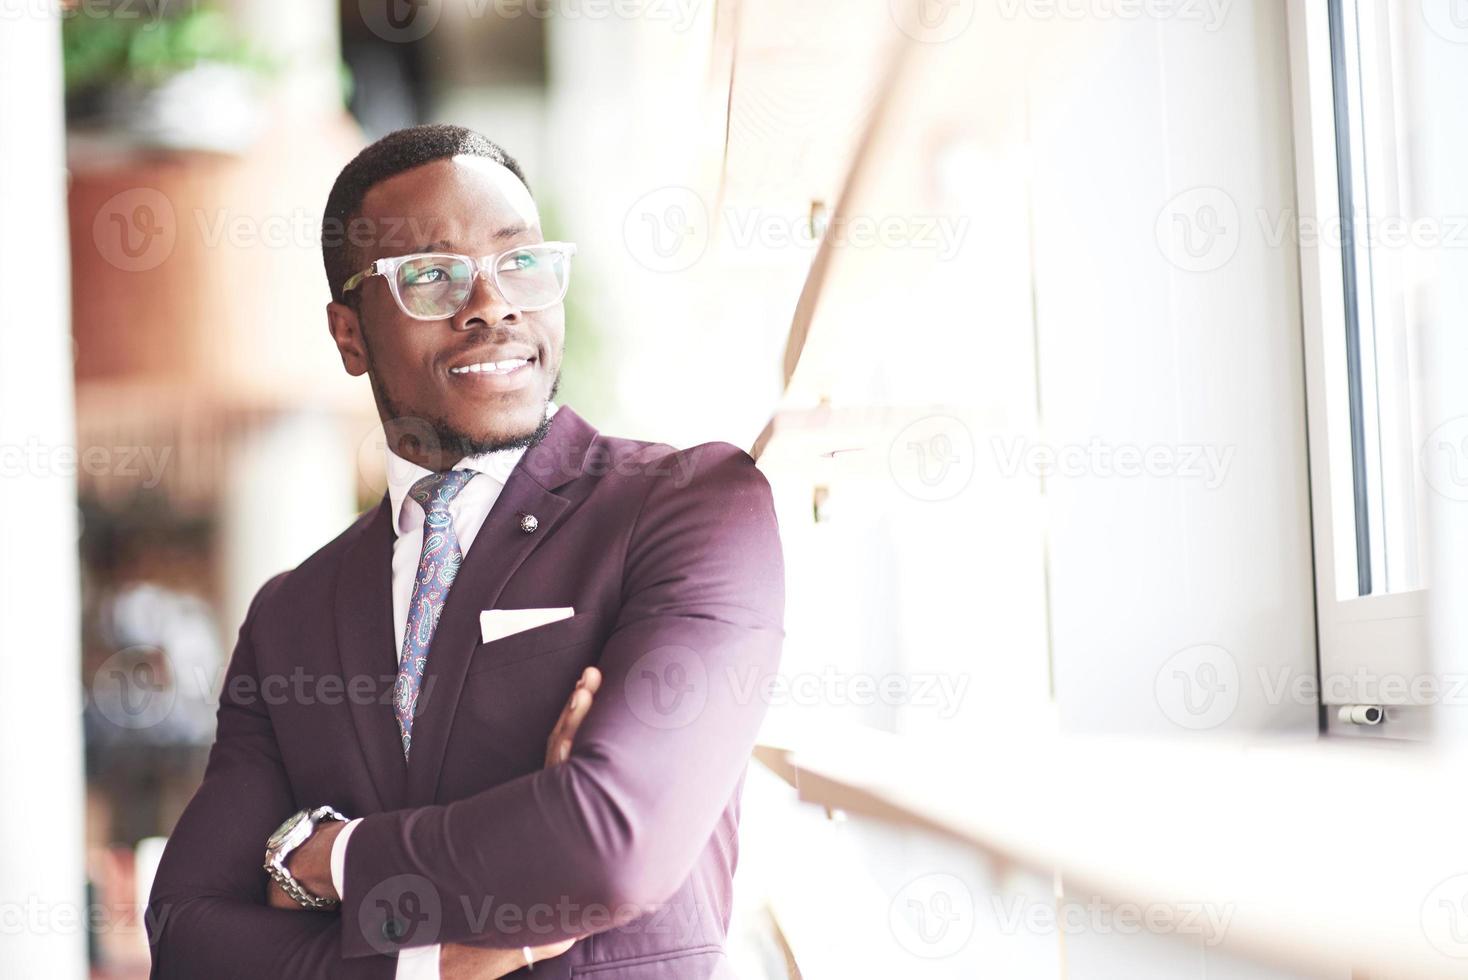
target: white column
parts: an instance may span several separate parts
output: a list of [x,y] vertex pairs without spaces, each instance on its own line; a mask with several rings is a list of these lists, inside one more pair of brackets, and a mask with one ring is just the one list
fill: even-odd
[[78,533],[75,476],[75,439],[61,65],[60,24],[49,3],[0,0],[0,90],[10,94],[0,101],[0,391],[0,662],[6,663],[0,771],[0,977],[86,977],[82,750],[80,721]]
[[229,450],[229,477],[220,491],[220,554],[224,607],[224,629],[230,648],[252,597],[263,583],[277,573],[294,567],[345,529],[355,517],[356,468],[352,441],[337,418],[319,410],[305,409],[279,414]]

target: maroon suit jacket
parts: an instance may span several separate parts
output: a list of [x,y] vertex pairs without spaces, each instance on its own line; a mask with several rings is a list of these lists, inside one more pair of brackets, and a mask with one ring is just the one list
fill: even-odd
[[[729,972],[723,952],[736,859],[739,792],[783,639],[783,560],[769,486],[748,454],[724,442],[683,449],[601,435],[574,411],[562,406],[543,441],[523,454],[465,558],[431,643],[409,765],[403,759],[390,697],[400,638],[393,635],[390,589],[391,519],[387,498],[301,565],[270,580],[250,604],[221,694],[217,734],[202,784],[172,833],[155,880],[148,915],[154,978],[393,978],[398,948],[453,941],[515,948],[584,936],[566,955],[535,965],[535,977],[702,978]],[[264,841],[292,811],[323,802],[362,820],[347,848],[343,906],[336,913],[278,910],[265,906]],[[595,663],[605,679],[565,765],[543,769],[545,742],[581,670]],[[574,606],[575,616],[486,643],[480,642],[480,610]],[[520,513],[538,518],[535,532],[521,530]]]

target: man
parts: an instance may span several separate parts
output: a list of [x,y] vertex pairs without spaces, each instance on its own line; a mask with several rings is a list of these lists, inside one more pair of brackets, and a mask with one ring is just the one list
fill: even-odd
[[603,435],[568,407],[554,405],[564,345],[563,305],[573,245],[544,242],[535,206],[517,163],[487,139],[459,127],[429,126],[396,132],[367,148],[342,171],[327,202],[322,249],[333,298],[327,309],[330,332],[348,374],[368,376],[389,444],[389,493],[334,541],[260,589],[245,618],[221,695],[216,739],[203,782],[172,834],[149,901],[154,978],[493,977],[533,967],[537,976],[615,979],[721,976],[736,854],[739,792],[763,707],[758,692],[776,669],[783,632],[783,563],[769,486],[746,453],[723,442],[684,449]]

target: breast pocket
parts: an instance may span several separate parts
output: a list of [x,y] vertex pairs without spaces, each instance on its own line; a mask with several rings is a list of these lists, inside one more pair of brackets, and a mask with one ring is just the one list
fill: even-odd
[[592,613],[583,613],[479,645],[473,651],[450,738],[451,758],[446,760],[439,790],[441,800],[458,799],[543,767],[548,738],[583,669],[598,660],[601,646],[613,624],[610,617]]
[[467,673],[471,675],[519,663],[531,658],[604,639],[607,625],[605,614],[596,612],[585,612],[551,623],[525,630],[479,645],[473,653]]

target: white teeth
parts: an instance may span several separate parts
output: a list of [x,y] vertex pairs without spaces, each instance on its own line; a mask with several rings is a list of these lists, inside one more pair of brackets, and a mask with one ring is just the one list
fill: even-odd
[[450,369],[453,374],[475,373],[484,373],[505,374],[529,363],[527,359],[521,358],[516,358],[495,362],[483,362]]

